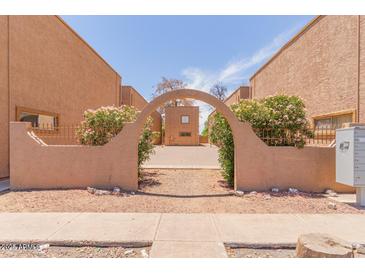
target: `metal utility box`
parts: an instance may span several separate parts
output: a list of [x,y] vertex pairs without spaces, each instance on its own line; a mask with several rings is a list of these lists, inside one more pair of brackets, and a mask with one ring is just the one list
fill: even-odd
[[340,183],[355,187],[365,187],[365,126],[356,126],[354,127],[344,128],[336,130],[336,181]]

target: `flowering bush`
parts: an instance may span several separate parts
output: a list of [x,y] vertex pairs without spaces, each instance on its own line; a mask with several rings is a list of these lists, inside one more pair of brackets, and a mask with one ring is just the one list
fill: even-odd
[[[130,106],[112,107],[104,107],[94,110],[88,110],[84,112],[84,119],[85,119],[77,130],[76,133],[81,144],[88,145],[103,145],[107,143],[123,129],[124,125],[135,121],[139,112],[135,108]],[[153,152],[153,146],[152,141],[154,137],[154,134],[151,130],[152,119],[149,117],[145,125],[141,136],[140,137],[138,148],[138,168],[139,176],[141,166],[150,156]]]
[[[296,96],[278,95],[267,97],[261,100],[242,100],[238,103],[231,106],[231,109],[240,121],[246,121],[250,123],[253,129],[259,137],[269,145],[284,146],[294,146],[300,148],[304,146],[304,138],[312,136],[312,132],[308,130],[308,122],[305,117],[305,106],[302,100]],[[234,146],[233,137],[230,126],[224,117],[218,113],[213,116],[209,122],[210,126],[209,135],[211,142],[219,147],[219,161],[223,170],[223,177],[231,184],[233,184],[234,172]]]

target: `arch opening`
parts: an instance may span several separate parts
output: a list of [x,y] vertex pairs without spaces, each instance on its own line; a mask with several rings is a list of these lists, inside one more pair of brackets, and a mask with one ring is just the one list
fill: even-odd
[[[190,89],[182,89],[178,90],[175,90],[161,95],[153,100],[142,110],[134,124],[137,131],[138,136],[142,131],[145,123],[150,115],[161,106],[167,102],[182,99],[192,99],[206,103],[214,107],[216,112],[221,113],[226,119],[231,128],[233,137],[234,144],[236,147],[236,141],[238,137],[239,133],[238,134],[239,128],[243,123],[239,121],[229,107],[215,97],[203,91],[196,90]],[[234,169],[236,174],[236,148],[234,151],[235,167]],[[236,176],[235,175],[234,183],[234,189],[236,189]]]

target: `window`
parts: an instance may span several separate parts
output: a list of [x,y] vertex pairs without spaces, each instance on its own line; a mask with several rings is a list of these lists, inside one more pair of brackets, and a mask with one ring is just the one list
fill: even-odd
[[349,123],[353,122],[353,113],[345,113],[347,114],[327,115],[322,117],[314,118],[314,122],[315,128],[320,129],[333,129],[342,128],[345,123]]
[[17,121],[22,121],[31,122],[32,126],[40,129],[47,130],[54,130],[58,125],[58,114],[42,111],[27,108],[21,107],[17,107]]
[[187,115],[182,115],[181,118],[181,123],[184,124],[189,124],[189,116]]
[[181,137],[191,137],[191,132],[180,132],[179,135]]

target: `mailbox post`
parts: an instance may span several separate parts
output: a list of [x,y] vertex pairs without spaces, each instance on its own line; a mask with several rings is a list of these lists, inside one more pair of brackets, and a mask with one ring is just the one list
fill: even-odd
[[355,187],[356,189],[356,203],[362,206],[365,206],[365,126],[350,126],[352,127],[337,129],[336,132],[336,182]]

